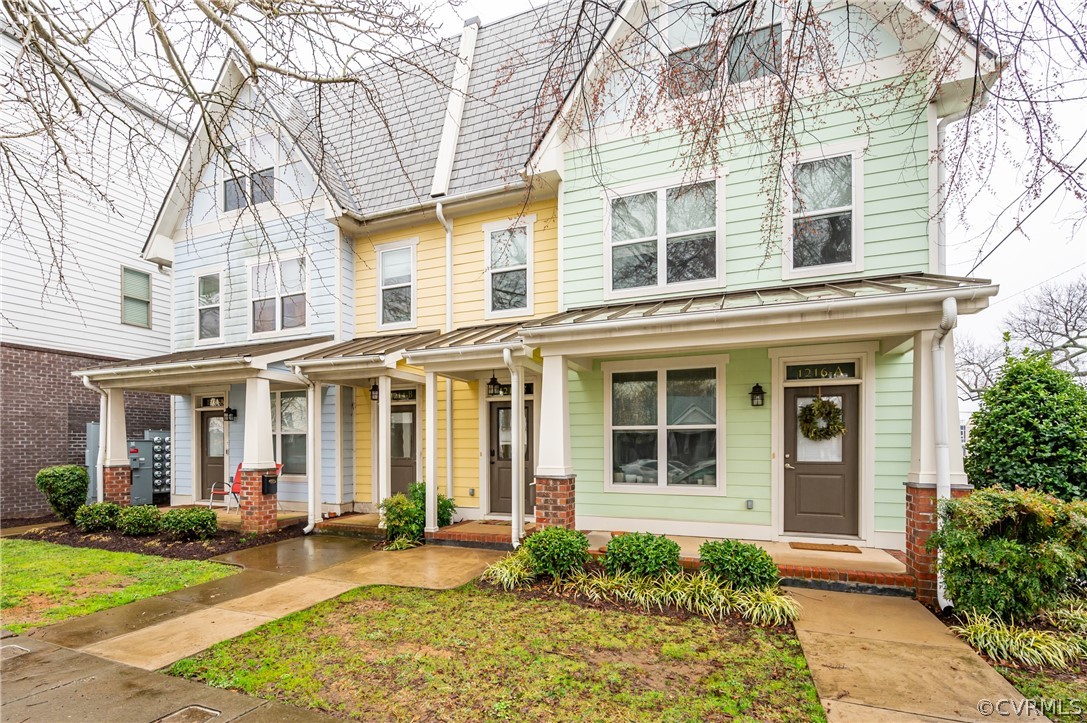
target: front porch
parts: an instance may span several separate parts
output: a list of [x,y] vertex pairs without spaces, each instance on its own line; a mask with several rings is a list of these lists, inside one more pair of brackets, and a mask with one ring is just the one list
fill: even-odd
[[[236,508],[229,512],[221,508],[214,508],[219,529],[244,532],[241,512]],[[283,529],[294,525],[305,524],[307,520],[306,512],[286,511],[281,511],[276,512],[276,528]]]

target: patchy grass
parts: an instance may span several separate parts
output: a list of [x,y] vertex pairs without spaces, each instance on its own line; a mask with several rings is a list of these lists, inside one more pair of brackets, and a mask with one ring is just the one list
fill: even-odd
[[996,669],[1024,695],[1038,704],[1038,709],[1054,720],[1087,720],[1087,665],[1068,671],[1060,671],[1049,669],[1035,670],[996,665]]
[[449,592],[383,587],[360,588],[267,625],[173,665],[169,672],[219,686],[359,720],[606,720],[655,721],[755,719],[766,721],[825,720],[799,644],[791,633],[739,624],[717,625],[700,618],[685,619],[617,610],[595,610],[557,600],[526,599],[470,584]]
[[0,539],[0,607],[4,627],[18,633],[30,628],[42,626],[227,576],[234,573],[234,568],[214,563],[170,560],[153,556],[75,548],[50,543],[16,539]]

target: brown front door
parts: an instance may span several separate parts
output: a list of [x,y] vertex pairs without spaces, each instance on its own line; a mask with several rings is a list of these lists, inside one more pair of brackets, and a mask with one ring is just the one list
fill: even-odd
[[[490,511],[494,513],[512,513],[512,467],[513,463],[512,444],[512,405],[508,402],[491,403],[490,412]],[[531,484],[533,479],[532,472],[533,467],[532,458],[532,402],[525,402],[525,439],[524,508],[525,513],[530,513],[534,510],[535,500],[535,486]]]
[[[857,386],[832,386],[828,387],[794,387],[785,389],[784,529],[786,533],[809,533],[854,536],[859,532],[859,394]],[[798,411],[821,393],[823,398],[834,402],[842,408],[846,431],[842,436],[827,440],[813,441],[803,436],[798,427]]]
[[417,481],[416,405],[393,405],[391,411],[391,480],[391,494],[406,493],[410,484]]
[[201,487],[203,499],[209,499],[212,485],[224,481],[224,473],[226,442],[224,416],[223,411],[207,411],[201,413]]

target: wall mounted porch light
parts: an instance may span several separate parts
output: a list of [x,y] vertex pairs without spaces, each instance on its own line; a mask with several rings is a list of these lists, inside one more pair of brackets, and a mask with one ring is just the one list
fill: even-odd
[[370,397],[371,401],[378,401],[380,392],[378,384],[376,382],[371,385],[370,391]]
[[224,409],[224,420],[228,422],[234,422],[237,417],[237,410],[229,407]]
[[487,384],[487,394],[492,397],[501,395],[501,387],[492,369],[492,376]]
[[759,383],[756,383],[752,388],[749,394],[751,398],[751,405],[754,407],[760,407],[764,405],[765,399],[765,392]]

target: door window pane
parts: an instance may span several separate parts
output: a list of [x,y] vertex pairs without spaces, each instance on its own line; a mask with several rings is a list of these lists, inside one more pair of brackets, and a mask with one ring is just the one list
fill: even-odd
[[613,241],[622,241],[657,236],[657,194],[651,192],[613,199],[611,206],[611,236]]
[[[797,447],[796,453],[798,462],[828,462],[835,463],[843,461],[843,436],[838,436],[827,440],[817,441],[809,439],[800,431],[799,422],[799,412],[801,408],[814,401],[815,397],[807,396],[805,397],[797,397],[797,427],[796,431]],[[823,396],[825,400],[831,401],[841,408],[843,404],[843,398],[839,396]]]
[[613,248],[612,269],[612,288],[621,289],[657,285],[657,246],[656,241],[638,243],[627,244]]
[[284,433],[295,433],[305,435],[307,426],[306,392],[299,391],[297,392],[283,392],[280,396],[280,431]]
[[716,373],[713,368],[699,369],[669,370],[667,374],[667,413],[669,425],[711,425],[716,423]]
[[657,484],[658,475],[657,448],[658,435],[656,431],[617,431],[612,431],[613,447],[612,453],[613,465],[613,481],[617,484]]
[[211,457],[223,457],[225,454],[224,420],[222,416],[206,417],[206,422],[205,455]]
[[497,311],[527,308],[527,269],[511,271],[491,273],[491,303],[492,311]]
[[276,303],[274,299],[255,300],[252,305],[253,321],[253,333],[275,331],[275,309]]
[[497,410],[497,430],[498,434],[496,454],[497,461],[506,462],[512,460],[512,410],[508,407],[499,407]]
[[401,459],[414,458],[415,422],[415,412],[410,410],[399,411],[393,410],[391,416],[391,457]]
[[657,374],[654,370],[647,372],[630,372],[616,373],[612,375],[612,426],[642,426],[655,425],[657,421]]

